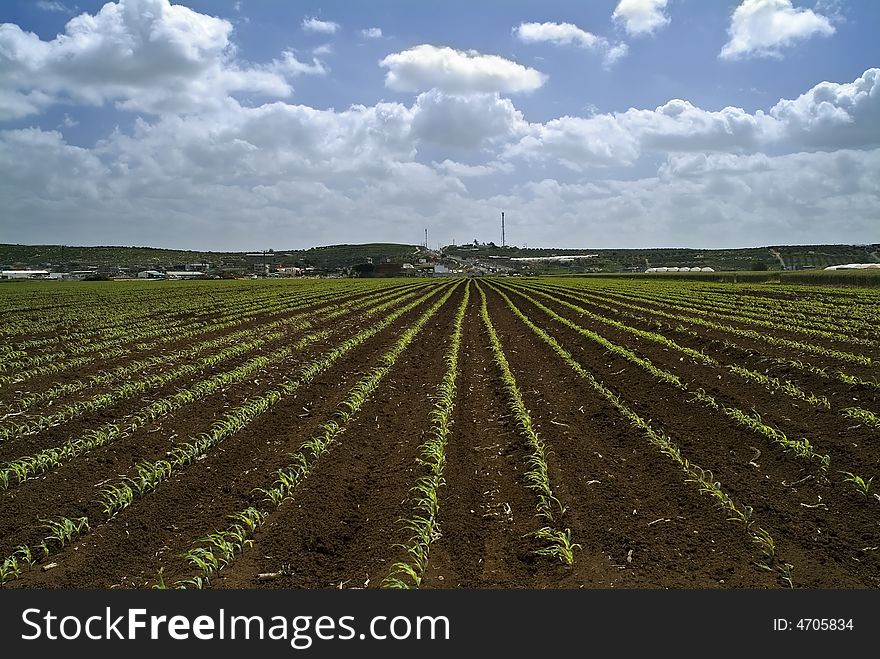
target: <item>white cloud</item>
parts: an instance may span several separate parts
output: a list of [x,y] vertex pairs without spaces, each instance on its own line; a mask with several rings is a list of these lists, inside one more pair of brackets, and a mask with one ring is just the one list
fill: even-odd
[[[654,108],[562,117],[530,124],[506,93],[539,88],[544,74],[501,57],[424,45],[383,59],[388,88],[421,92],[408,102],[323,110],[290,102],[261,100],[249,106],[234,97],[240,91],[284,97],[294,76],[327,72],[321,60],[301,61],[292,49],[266,65],[237,62],[229,23],[157,0],[127,0],[73,20],[61,37],[46,42],[9,24],[0,27],[0,106],[8,117],[38,113],[55,102],[93,104],[109,101],[147,113],[129,129],[113,131],[88,149],[68,144],[61,132],[36,129],[0,131],[0,233],[7,242],[121,243],[233,249],[384,240],[417,242],[428,225],[433,240],[497,239],[497,209],[508,208],[508,238],[517,244],[621,246],[689,245],[874,240],[880,196],[880,149],[866,150],[880,145],[880,70],[872,69],[848,83],[822,82],[795,99],[783,99],[762,113],[731,107],[710,111],[678,98]],[[587,42],[573,33],[571,46]],[[46,125],[59,124],[57,117],[46,116]]]
[[367,39],[378,39],[382,38],[383,34],[381,28],[377,27],[370,27],[372,28],[362,29],[361,34],[362,38]]
[[609,47],[605,52],[603,56],[603,63],[606,68],[610,67],[629,52],[627,44],[621,42]]
[[551,246],[583,243],[598,247],[653,247],[670,244],[697,247],[733,247],[807,243],[876,242],[876,210],[880,201],[880,151],[842,151],[830,153],[797,153],[773,158],[764,155],[696,154],[674,156],[660,168],[658,175],[625,181],[611,179],[587,183],[567,184],[551,179],[527,183],[494,200],[497,207],[516,208],[508,217],[521,219],[512,241]]
[[[280,59],[273,60],[271,64],[266,67],[269,71],[291,76],[304,75],[323,75],[327,73],[327,70],[323,63],[316,58],[313,59],[311,64],[307,64],[298,60],[295,54],[291,51],[285,51],[282,55]],[[323,50],[319,47],[312,52],[315,54],[322,54],[329,51]]]
[[795,100],[781,100],[767,112],[759,110],[752,114],[734,106],[708,112],[683,99],[674,99],[654,109],[630,109],[624,112],[578,117],[564,117],[541,124],[530,124],[525,136],[505,149],[505,157],[539,161],[558,160],[571,169],[581,171],[591,167],[631,165],[645,153],[710,152],[748,153],[771,147],[790,150],[854,148],[880,145],[880,69],[870,69],[852,83],[822,82]]
[[448,95],[435,89],[419,95],[413,108],[412,130],[415,138],[447,147],[463,149],[476,149],[493,144],[504,143],[523,135],[529,126],[509,99],[500,98],[497,94]]
[[272,97],[288,97],[293,90],[286,77],[306,73],[319,74],[325,71],[316,61],[311,65],[299,64],[291,53],[285,53],[280,61],[264,65],[243,66],[235,60],[235,48],[229,39],[233,27],[228,21],[199,13],[180,5],[173,5],[167,0],[120,0],[106,4],[94,15],[82,14],[67,22],[65,33],[47,42],[13,24],[0,24],[0,108],[0,120],[21,117],[36,113],[54,103],[97,105],[114,100],[121,109],[152,113],[184,113],[219,107],[229,102],[229,94],[248,93]]
[[634,36],[650,34],[670,23],[670,19],[664,12],[668,0],[620,0],[612,15],[615,20],[622,23],[627,33]]
[[302,29],[306,31],[324,34],[335,34],[341,26],[337,23],[332,21],[325,21],[312,17],[304,18],[301,25]]
[[602,54],[605,67],[610,66],[627,53],[627,45],[622,43],[612,44],[607,39],[584,30],[571,23],[554,23],[550,22],[538,23],[533,22],[529,23],[523,23],[514,29],[514,33],[521,42],[528,43],[548,42],[558,46],[563,45],[571,45],[590,50]]
[[549,22],[541,23],[522,23],[514,30],[517,38],[526,43],[549,42],[559,45],[576,45],[586,48],[596,48],[602,39],[589,32],[585,31],[570,23],[553,23]]
[[835,29],[828,18],[809,9],[793,7],[791,0],[745,0],[734,10],[728,32],[729,39],[720,52],[720,57],[724,59],[736,59],[750,57],[780,57],[782,49],[816,35],[828,36],[834,33]]
[[514,167],[509,163],[505,163],[498,161],[493,161],[486,164],[476,165],[471,165],[447,159],[442,162],[432,164],[435,168],[458,178],[464,178],[483,177],[501,173],[509,174],[514,171]]
[[674,99],[653,110],[643,110],[631,109],[615,115],[616,119],[625,130],[638,139],[641,147],[662,151],[722,150],[752,150],[777,138],[779,128],[776,121],[761,111],[751,114],[739,108],[727,107],[719,111],[706,111],[684,100]]
[[57,0],[39,0],[35,3],[36,7],[44,11],[58,13],[72,14],[74,12],[63,3]]
[[880,144],[880,68],[873,68],[866,71],[852,83],[842,83],[822,82],[794,100],[781,99],[770,111],[770,115],[783,124],[785,139],[807,146],[831,148],[868,146]]
[[588,168],[618,165],[630,165],[640,156],[639,144],[632,134],[623,128],[613,115],[604,114],[588,118],[566,116],[541,124],[532,124],[527,135],[506,150],[505,158],[523,157],[528,160],[557,160],[572,170],[583,171]]
[[450,48],[423,44],[398,53],[391,54],[381,60],[380,65],[388,69],[385,79],[386,87],[398,91],[418,92],[435,88],[451,94],[510,92],[525,92],[535,90],[544,84],[546,76],[538,71],[495,55],[485,55],[473,50],[461,51]]
[[648,247],[665,244],[712,247],[787,243],[876,241],[876,210],[880,201],[880,150],[797,153],[774,157],[758,154],[697,153],[670,155],[655,174],[632,180],[590,178],[591,182],[567,183],[546,176],[516,184],[520,168],[507,175],[501,195],[480,196],[469,193],[460,178],[489,185],[495,168],[510,171],[510,163],[465,164],[449,160],[427,166],[413,160],[408,124],[411,111],[394,103],[336,113],[277,103],[261,108],[244,108],[212,118],[164,118],[153,124],[142,122],[131,136],[114,134],[91,150],[69,146],[60,134],[33,129],[0,131],[0,196],[4,199],[3,234],[9,242],[37,242],[49,235],[59,242],[86,244],[151,244],[239,250],[273,245],[277,248],[381,240],[417,242],[427,225],[436,241],[491,239],[497,232],[497,208],[508,208],[508,239],[514,244]]

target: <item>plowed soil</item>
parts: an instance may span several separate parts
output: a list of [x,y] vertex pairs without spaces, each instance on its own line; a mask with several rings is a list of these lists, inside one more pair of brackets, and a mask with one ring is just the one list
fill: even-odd
[[[395,299],[384,315],[431,291],[435,294],[341,357],[312,380],[108,520],[100,498],[106,485],[135,475],[137,464],[164,459],[175,446],[198,438],[229,410],[264,393],[383,318],[357,312],[327,320],[327,296],[307,302],[323,288],[262,290],[258,299],[285,303],[226,330],[211,330],[233,288],[219,289],[200,307],[198,336],[164,341],[146,352],[132,344],[125,355],[0,388],[0,422],[21,396],[84,378],[146,356],[166,354],[251,327],[256,338],[263,324],[303,314],[322,336],[242,381],[170,413],[109,445],[87,451],[37,477],[0,489],[0,560],[24,545],[33,547],[36,564],[2,586],[10,588],[150,588],[161,577],[168,584],[200,574],[182,556],[212,532],[229,527],[229,515],[253,505],[269,513],[242,549],[209,579],[215,588],[379,588],[397,561],[405,560],[415,484],[426,468],[418,456],[429,434],[457,311],[468,286],[451,429],[439,497],[438,532],[432,540],[421,588],[880,588],[880,499],[873,488],[861,493],[846,474],[870,478],[880,471],[880,429],[842,413],[853,405],[880,414],[880,389],[768,364],[767,356],[798,359],[870,380],[877,365],[856,365],[666,319],[628,308],[622,296],[559,281],[543,289],[555,300],[534,293],[541,280],[429,281],[418,292],[402,280],[338,295],[337,304],[375,296],[368,308]],[[537,498],[525,479],[530,451],[511,408],[480,312],[480,289],[486,294],[488,311],[535,430],[545,445],[550,486],[564,508],[555,519],[576,544],[571,565],[539,553]],[[449,286],[453,293],[425,325],[311,471],[278,507],[267,503],[258,489],[271,487],[292,453],[336,415],[354,387]],[[0,462],[14,460],[80,437],[108,422],[119,423],[149,403],[303,338],[285,329],[285,335],[243,355],[48,429],[0,443]],[[734,521],[637,427],[571,367],[512,311],[511,304],[545,331],[627,407],[674,443],[689,462],[699,466],[743,509],[751,510],[751,526]],[[749,415],[830,457],[827,469],[734,420],[731,409]],[[828,399],[828,410],[734,375],[729,364],[766,372]],[[575,304],[599,316],[656,333],[715,358],[720,366],[708,366],[665,346],[571,309],[559,301]],[[556,314],[678,377],[684,386],[675,387],[540,309],[536,300]],[[37,548],[47,533],[46,520],[88,517],[89,529],[63,546],[50,542],[45,556]],[[27,420],[113,390],[120,383],[110,382],[28,408],[13,420]],[[872,346],[809,340],[792,325],[778,335],[877,358]],[[798,301],[796,293],[755,288],[742,294],[750,300]],[[776,552],[769,557],[752,539],[758,527],[771,536]],[[47,294],[43,310],[61,314],[68,299]],[[823,303],[853,304],[849,295],[823,291]],[[137,314],[136,292],[125,291],[125,313]],[[698,389],[717,399],[715,410],[693,398]],[[187,328],[187,317],[165,310],[170,325]],[[168,363],[130,377],[168,372],[180,364]],[[734,318],[718,317],[718,323],[755,330]],[[662,304],[633,299],[640,307],[663,310]],[[59,349],[44,346],[27,354],[35,356]],[[143,300],[158,306],[162,299],[151,292]],[[113,328],[105,317],[94,327]]]

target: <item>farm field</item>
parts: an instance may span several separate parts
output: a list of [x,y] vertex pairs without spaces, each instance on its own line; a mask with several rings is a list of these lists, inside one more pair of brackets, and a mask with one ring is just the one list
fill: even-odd
[[790,588],[880,588],[880,390],[880,291],[869,289],[673,280],[501,277],[497,278],[64,283],[32,282],[0,285],[0,582],[4,588]]

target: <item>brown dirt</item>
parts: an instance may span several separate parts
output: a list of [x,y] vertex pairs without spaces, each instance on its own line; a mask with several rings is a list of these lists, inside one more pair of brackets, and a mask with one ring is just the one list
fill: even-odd
[[[519,320],[485,281],[490,314],[538,435],[546,442],[551,485],[567,511],[557,519],[579,545],[572,567],[535,554],[536,500],[523,481],[528,449],[511,415],[479,312],[479,297],[474,285],[464,324],[457,394],[440,503],[440,536],[432,543],[424,588],[698,588],[785,587],[778,574],[759,569],[761,554],[741,525],[730,521],[681,471]],[[103,481],[129,471],[138,460],[160,458],[173,442],[202,433],[226,410],[339,342],[337,338],[312,346],[284,364],[174,414],[124,440],[82,456],[57,471],[0,493],[0,555],[41,537],[40,517],[89,515],[93,530],[52,556],[56,569],[30,571],[7,588],[148,587],[163,567],[168,580],[192,574],[179,556],[203,535],[228,524],[227,515],[259,501],[254,488],[268,486],[296,448],[330,418],[349,390],[427,305],[423,305],[338,361],[332,368],[108,522],[95,500]],[[880,503],[842,482],[840,468],[871,476],[880,466],[876,434],[840,418],[739,380],[720,369],[695,364],[657,345],[538,298],[559,313],[679,375],[689,388],[703,388],[724,404],[752,410],[796,439],[804,436],[833,459],[828,483],[807,479],[814,467],[604,349],[556,321],[514,292],[511,299],[633,410],[673,438],[687,458],[710,471],[737,503],[753,507],[755,522],[775,538],[779,560],[792,563],[794,586],[807,588],[880,587]],[[411,513],[410,489],[420,474],[417,452],[428,431],[435,392],[445,370],[443,359],[461,292],[460,288],[429,323],[304,483],[257,531],[253,545],[214,578],[215,587],[321,588],[379,586],[408,536],[400,520]],[[702,349],[723,362],[758,365],[763,354],[788,354],[751,341],[740,352],[719,348],[719,336],[694,326],[700,337],[650,321],[611,314],[615,320],[663,333],[684,345]],[[48,446],[86,428],[127,413],[129,403],[33,437],[33,446]],[[800,383],[838,403],[860,395],[865,408],[879,402],[875,395],[817,378]],[[259,581],[258,573],[283,572],[276,580]],[[350,335],[360,327],[356,318],[339,332]],[[59,377],[33,382],[47,387]]]

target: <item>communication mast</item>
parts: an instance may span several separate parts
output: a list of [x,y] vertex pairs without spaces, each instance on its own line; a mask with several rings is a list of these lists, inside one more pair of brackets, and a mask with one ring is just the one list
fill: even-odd
[[502,247],[506,247],[505,236],[505,214],[503,210],[501,213],[502,239]]

